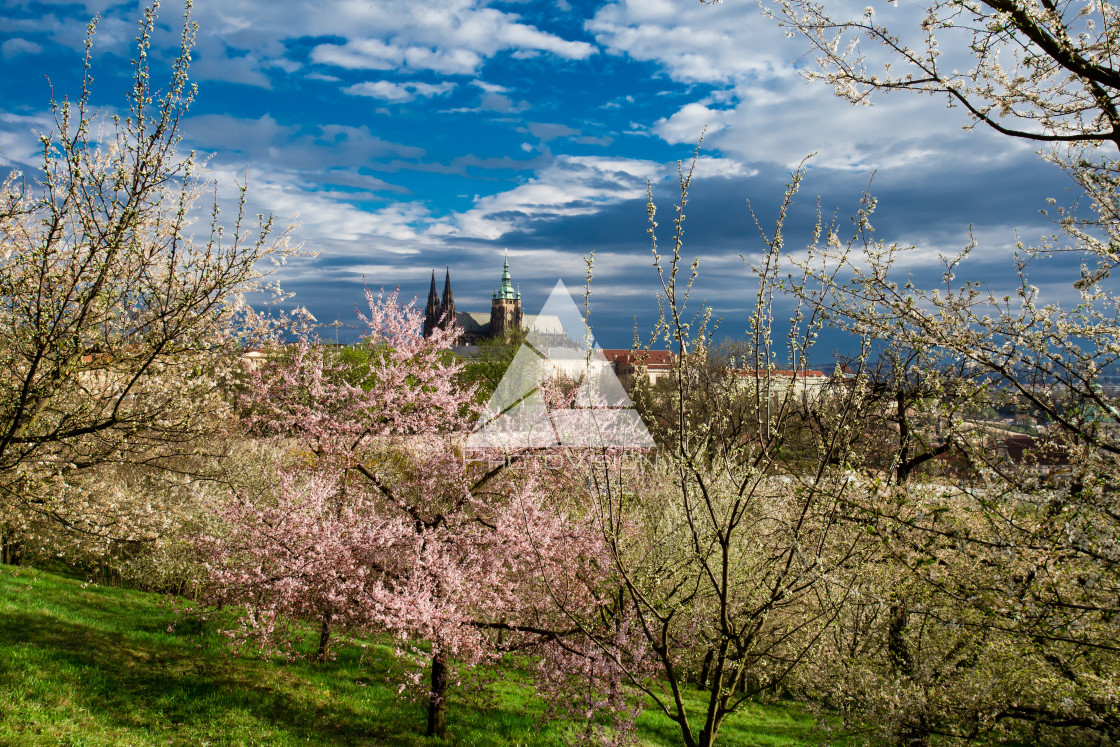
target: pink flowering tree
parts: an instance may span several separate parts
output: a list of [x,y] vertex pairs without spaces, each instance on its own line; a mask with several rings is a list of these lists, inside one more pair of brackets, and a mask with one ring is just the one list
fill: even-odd
[[[612,618],[601,536],[575,507],[556,498],[575,495],[575,486],[559,487],[553,474],[547,491],[537,470],[465,461],[458,445],[477,407],[472,389],[456,385],[462,364],[446,353],[454,333],[437,329],[427,338],[420,335],[422,317],[412,304],[400,305],[396,294],[368,294],[369,308],[364,346],[370,365],[354,376],[322,348],[302,340],[289,355],[250,373],[243,397],[247,426],[280,446],[281,457],[269,490],[236,492],[220,512],[224,531],[199,539],[211,567],[207,602],[241,606],[246,612],[229,636],[291,655],[292,620],[312,621],[319,630],[318,658],[327,658],[333,630],[390,632],[410,652],[420,651],[412,642],[424,641],[430,674],[426,687],[419,672],[410,684],[428,693],[428,734],[444,734],[446,694],[456,675],[452,664],[475,665],[512,650],[532,648],[542,655],[542,683],[556,696],[567,692],[575,679],[609,684],[611,663],[623,659],[617,625],[573,627],[567,609],[603,610],[602,619]],[[623,699],[594,697],[588,703],[608,709]]]

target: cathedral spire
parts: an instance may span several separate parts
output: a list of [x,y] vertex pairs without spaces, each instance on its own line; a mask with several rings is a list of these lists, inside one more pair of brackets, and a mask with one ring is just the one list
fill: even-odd
[[444,288],[441,306],[441,324],[443,329],[451,329],[456,323],[456,313],[448,266],[446,271]]
[[437,289],[434,269],[432,270],[431,284],[426,305],[423,332],[424,336],[428,337],[431,333],[439,324],[442,314],[441,303]]

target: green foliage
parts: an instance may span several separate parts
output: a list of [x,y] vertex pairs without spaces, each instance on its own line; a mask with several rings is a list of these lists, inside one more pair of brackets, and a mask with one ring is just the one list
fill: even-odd
[[518,331],[506,339],[484,339],[478,346],[478,351],[474,356],[465,359],[466,364],[458,379],[462,385],[477,385],[477,395],[480,402],[486,402],[497,387],[510,365],[518,350],[525,339],[525,331]]
[[337,366],[341,378],[353,386],[359,386],[364,390],[368,391],[373,385],[377,363],[376,351],[360,341],[359,343],[338,347],[326,347],[326,362],[330,368]]
[[[368,392],[377,381],[377,371],[386,348],[378,346],[372,347],[364,340],[350,345],[340,346],[324,345],[325,371],[330,373],[331,377],[339,379],[353,386],[357,386]],[[457,357],[451,351],[445,351],[441,360],[446,365]]]

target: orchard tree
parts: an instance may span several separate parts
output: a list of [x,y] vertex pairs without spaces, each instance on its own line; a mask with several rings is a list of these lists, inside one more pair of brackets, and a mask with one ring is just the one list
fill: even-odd
[[[874,528],[890,558],[926,587],[912,593],[909,608],[895,608],[894,649],[900,653],[926,637],[925,651],[935,651],[940,644],[927,640],[940,629],[942,642],[962,627],[973,631],[971,667],[956,667],[948,679],[925,666],[931,684],[924,721],[925,739],[938,730],[966,737],[1011,721],[1069,730],[1079,739],[1116,738],[1120,731],[1116,690],[1107,684],[1120,673],[1116,623],[1120,590],[1120,496],[1117,492],[1120,410],[1097,383],[1102,368],[1115,363],[1119,319],[1114,295],[1099,278],[1080,285],[1080,303],[1073,310],[1040,303],[1023,266],[1016,296],[995,295],[974,282],[954,282],[959,257],[949,261],[943,288],[928,292],[891,280],[906,252],[874,242],[860,254],[832,253],[825,261],[845,266],[849,279],[834,284],[822,307],[833,325],[904,348],[933,351],[939,359],[956,361],[957,381],[983,380],[977,404],[1017,403],[1043,415],[1048,424],[1044,434],[1028,440],[1021,458],[995,448],[998,435],[982,424],[970,434],[958,430],[954,445],[973,467],[939,490],[900,481],[858,497],[851,503],[857,517]],[[1004,684],[979,688],[989,695],[964,706],[954,696],[971,697],[973,689],[954,685],[966,671]],[[899,698],[899,714],[921,700]],[[950,647],[955,656],[965,654],[970,645]],[[907,643],[907,619],[915,636]],[[949,399],[940,409],[949,416]]]
[[983,377],[957,359],[938,350],[906,348],[893,341],[879,341],[869,346],[869,355],[850,373],[864,388],[863,437],[866,445],[860,465],[865,469],[882,470],[888,483],[904,486],[924,471],[947,471],[943,464],[968,463],[967,435],[992,401]]
[[[706,747],[716,743],[724,720],[751,701],[793,687],[801,669],[848,602],[853,588],[847,576],[865,562],[867,544],[860,528],[844,522],[844,505],[854,483],[844,467],[853,459],[852,419],[858,392],[847,388],[811,394],[805,386],[805,368],[821,318],[810,304],[798,308],[790,330],[774,330],[775,298],[782,273],[780,231],[785,209],[778,218],[779,233],[768,237],[760,264],[750,269],[760,277],[746,339],[735,358],[739,375],[716,386],[706,321],[709,310],[688,307],[689,291],[698,269],[682,264],[685,210],[691,173],[682,170],[671,256],[662,259],[654,242],[655,261],[663,282],[664,313],[655,341],[674,347],[677,362],[658,425],[657,464],[648,470],[590,469],[591,505],[605,545],[623,617],[649,650],[641,665],[616,660],[629,685],[645,693],[656,709],[677,724],[684,745]],[[829,425],[810,442],[792,450],[790,432],[800,431],[806,408],[817,408]],[[594,624],[583,610],[571,610],[576,625]],[[651,195],[649,210],[652,235],[657,224]],[[699,705],[687,689],[705,689]],[[651,666],[658,677],[645,676]]]
[[[1037,413],[1048,427],[1020,461],[991,450],[982,436],[959,442],[978,471],[937,498],[912,485],[868,496],[866,518],[877,528],[894,560],[924,584],[921,620],[972,629],[978,639],[999,641],[1003,654],[987,653],[1008,665],[988,670],[1006,682],[973,707],[973,725],[1025,721],[1049,739],[1116,739],[1118,725],[1114,682],[1118,658],[1116,619],[1120,577],[1120,496],[1116,491],[1120,415],[1115,398],[1100,385],[1100,374],[1120,360],[1120,312],[1111,275],[1120,257],[1120,207],[1114,147],[1120,147],[1117,102],[1120,79],[1113,52],[1118,39],[1117,8],[1109,2],[1052,3],[1045,0],[934,0],[916,9],[903,5],[869,6],[857,18],[828,1],[776,0],[772,12],[782,25],[805,36],[817,54],[818,66],[805,74],[831,82],[839,96],[864,105],[878,92],[908,91],[946,97],[950,106],[964,107],[974,124],[1045,146],[1044,156],[1062,166],[1083,192],[1080,211],[1054,207],[1059,234],[1034,246],[1021,246],[1015,260],[1019,286],[1009,293],[995,293],[982,284],[958,280],[973,246],[946,260],[942,288],[920,289],[905,279],[906,249],[869,239],[861,246],[839,246],[815,260],[844,267],[840,274],[814,267],[809,272],[833,285],[822,301],[831,322],[864,338],[931,353],[986,384],[990,403],[1010,403]],[[1056,252],[1076,252],[1083,266],[1067,280],[1074,291],[1068,304],[1045,299],[1031,280],[1038,264]],[[948,699],[926,713],[942,712],[935,720],[961,737],[971,728]],[[1031,673],[1017,682],[1050,682],[1042,689],[1015,684],[1015,668]]]
[[514,330],[509,337],[487,338],[478,342],[478,351],[467,360],[459,377],[464,385],[475,385],[477,398],[481,402],[486,402],[498,387],[525,338],[524,330]]
[[[826,241],[813,241],[800,265],[804,277],[786,279],[781,285],[822,320],[864,341],[864,351],[887,346],[896,351],[922,351],[891,372],[866,370],[850,384],[865,404],[850,411],[860,432],[889,422],[898,432],[874,443],[881,452],[869,458],[864,449],[849,451],[846,462],[861,482],[845,490],[841,520],[863,526],[876,540],[860,573],[843,572],[857,602],[841,612],[806,672],[807,692],[846,711],[857,723],[872,721],[902,744],[927,744],[937,733],[967,739],[1000,733],[1050,742],[1116,739],[1120,704],[1111,684],[1120,673],[1116,620],[1120,580],[1117,442],[1120,409],[1097,382],[1101,369],[1117,360],[1118,316],[1114,297],[1101,277],[1077,279],[1081,303],[1072,309],[1040,303],[1022,262],[1017,295],[995,295],[976,283],[955,281],[965,256],[947,259],[942,288],[921,291],[898,270],[906,250],[876,241],[870,224],[875,200],[865,196],[849,241],[829,230]],[[998,445],[1003,436],[981,413],[1008,404],[1028,407],[1048,421],[1045,434],[1027,441],[1021,457]],[[913,469],[915,459],[946,447],[968,467],[932,485]],[[820,432],[852,440],[830,425]]]
[[412,304],[400,305],[396,293],[374,297],[369,292],[361,376],[348,376],[341,359],[304,339],[293,355],[279,356],[249,376],[243,402],[250,431],[273,439],[284,452],[270,490],[235,493],[221,511],[224,528],[199,540],[212,568],[205,598],[212,604],[238,604],[247,610],[233,638],[263,642],[265,652],[283,649],[292,620],[312,621],[319,629],[318,658],[327,657],[333,630],[393,633],[405,657],[428,661],[427,684],[417,678],[404,683],[427,695],[429,735],[444,736],[447,698],[458,667],[478,665],[510,651],[530,649],[541,655],[541,682],[550,693],[570,695],[574,677],[603,679],[607,674],[588,638],[595,636],[614,650],[622,650],[617,629],[576,630],[558,611],[559,606],[602,611],[604,558],[599,536],[571,496],[580,490],[559,472],[544,479],[528,460],[515,471],[465,458],[460,443],[478,406],[473,388],[458,385],[463,362],[445,353],[457,330],[437,330],[421,336],[422,315]]
[[91,58],[94,24],[89,27],[82,92],[74,101],[52,102],[54,130],[41,135],[42,165],[36,179],[11,172],[0,190],[0,464],[0,507],[9,518],[0,532],[8,558],[17,524],[47,520],[93,536],[149,541],[159,532],[141,519],[132,495],[99,502],[85,498],[99,469],[114,465],[190,472],[188,460],[220,428],[224,407],[219,386],[237,350],[236,331],[245,320],[244,294],[261,288],[263,263],[286,253],[284,234],[274,238],[270,219],[246,216],[243,186],[232,230],[222,229],[217,202],[211,207],[209,226],[192,226],[200,196],[208,187],[196,156],[181,151],[179,127],[196,94],[187,74],[196,26],[185,15],[180,48],[164,90],[154,89],[149,48],[158,6],[151,5],[140,23],[126,112],[108,118],[93,108]]

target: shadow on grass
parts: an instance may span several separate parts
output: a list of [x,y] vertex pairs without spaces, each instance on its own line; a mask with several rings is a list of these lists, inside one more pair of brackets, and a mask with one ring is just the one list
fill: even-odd
[[[383,708],[366,707],[349,699],[321,696],[324,687],[306,676],[299,666],[277,668],[264,662],[240,660],[198,651],[195,636],[160,646],[86,625],[34,614],[11,614],[0,617],[0,645],[21,656],[0,657],[0,680],[10,687],[22,681],[24,692],[36,691],[47,701],[65,702],[69,708],[95,714],[104,725],[133,730],[169,729],[193,733],[202,728],[214,739],[223,740],[222,727],[232,730],[246,729],[248,720],[270,732],[279,731],[301,740],[333,744],[368,743],[391,744],[392,735],[385,729]],[[317,678],[331,678],[330,665],[325,665]]]

